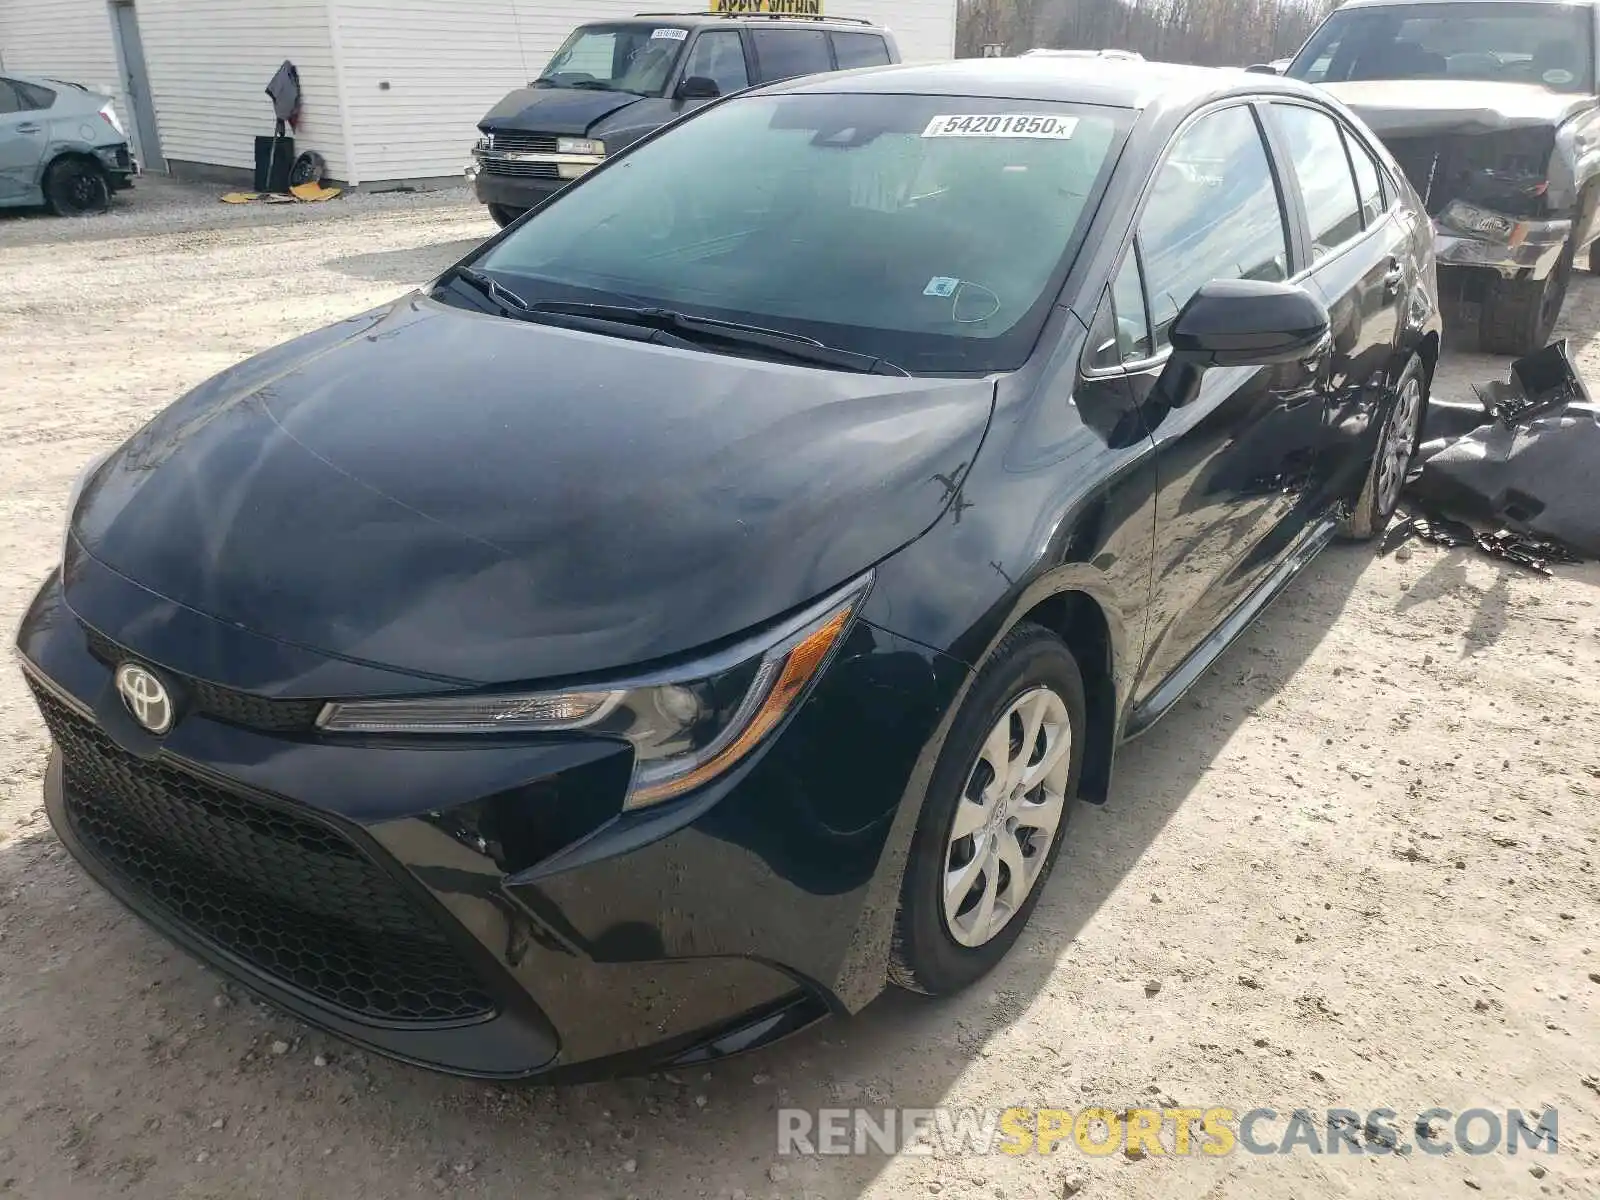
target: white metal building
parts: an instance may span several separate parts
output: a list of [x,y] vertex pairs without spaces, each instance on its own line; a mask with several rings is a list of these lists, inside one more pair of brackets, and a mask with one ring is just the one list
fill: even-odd
[[[0,69],[70,80],[112,95],[146,168],[196,174],[219,168],[248,171],[254,163],[254,137],[272,133],[273,113],[264,87],[283,59],[298,67],[304,102],[295,148],[323,154],[330,177],[354,185],[455,175],[465,162],[477,121],[508,91],[534,78],[577,23],[648,11],[705,11],[711,4],[629,0],[0,0]],[[826,0],[828,14],[868,18],[891,28],[907,62],[948,58],[953,54],[956,0]]]

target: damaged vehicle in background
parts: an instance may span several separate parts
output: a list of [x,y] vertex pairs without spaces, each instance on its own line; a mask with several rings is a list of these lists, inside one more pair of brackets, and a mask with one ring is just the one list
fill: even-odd
[[1596,7],[1553,0],[1450,0],[1418,4],[1402,0],[1353,0],[1328,17],[1287,67],[1287,75],[1324,87],[1359,114],[1401,164],[1435,224],[1441,292],[1460,320],[1475,321],[1482,350],[1520,356],[1540,349],[1550,340],[1576,262],[1595,270],[1592,252],[1600,161],[1600,106],[1596,93]]
[[83,216],[106,210],[113,192],[131,187],[137,170],[123,129],[109,97],[88,91],[80,85],[26,76],[0,75],[0,208],[44,206],[59,216]]

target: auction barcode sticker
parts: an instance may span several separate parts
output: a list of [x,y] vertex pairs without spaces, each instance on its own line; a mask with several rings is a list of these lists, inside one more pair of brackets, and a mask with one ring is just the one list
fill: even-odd
[[948,114],[934,117],[923,130],[922,137],[980,137],[1070,139],[1079,121],[1074,117],[1045,116],[1034,114],[1005,114],[983,115]]

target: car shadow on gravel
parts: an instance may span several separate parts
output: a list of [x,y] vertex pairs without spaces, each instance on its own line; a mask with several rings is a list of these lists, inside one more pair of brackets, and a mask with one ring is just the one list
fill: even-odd
[[482,243],[483,238],[468,238],[426,246],[343,256],[328,260],[324,265],[330,271],[366,282],[420,284],[435,277]]
[[[182,1097],[200,1130],[218,1108],[272,1136],[336,1145],[344,1169],[380,1173],[392,1183],[432,1171],[435,1188],[471,1184],[492,1195],[653,1196],[859,1195],[891,1161],[883,1153],[782,1158],[777,1153],[778,1108],[934,1108],[956,1087],[963,1074],[1039,1002],[1072,1006],[1071,995],[1125,987],[1133,997],[1140,983],[1072,972],[1073,940],[1114,894],[1245,720],[1284,687],[1326,635],[1372,558],[1367,548],[1336,546],[1322,554],[1159,725],[1120,754],[1112,800],[1104,807],[1077,806],[1062,855],[1026,933],[996,971],[964,995],[942,1001],[890,991],[853,1019],[830,1021],[743,1059],[649,1077],[567,1087],[509,1087],[447,1079],[358,1052],[263,1007],[232,999],[210,973],[166,945],[87,882],[43,826],[0,851],[0,890],[11,925],[52,929],[42,957],[7,988],[11,1024],[37,1029],[94,1029],[81,1071],[120,1083],[115,1115],[96,1136],[140,1145],[140,1123]],[[1075,1048],[1064,1033],[1058,1046],[1036,1036],[1018,1062],[1045,1082],[1055,1075],[1044,1055],[1059,1056],[1063,1080]],[[58,1058],[32,1082],[15,1079],[37,1103],[69,1104]],[[155,1169],[145,1187],[178,1183],[195,1170],[192,1156]],[[993,1096],[992,1103],[1029,1102],[1030,1079],[1018,1077],[1016,1095]],[[166,1050],[181,1029],[184,1056]],[[1198,898],[1224,909],[1229,895]],[[79,981],[53,962],[64,955]]]

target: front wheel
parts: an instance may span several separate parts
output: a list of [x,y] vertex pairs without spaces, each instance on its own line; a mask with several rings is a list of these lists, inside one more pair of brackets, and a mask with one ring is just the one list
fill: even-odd
[[1413,354],[1398,379],[1393,400],[1385,414],[1361,493],[1350,513],[1340,522],[1339,534],[1350,540],[1369,540],[1383,530],[1396,509],[1422,434],[1428,399],[1427,373],[1421,358]]
[[1043,627],[1025,623],[1008,633],[979,675],[949,731],[915,831],[903,881],[889,973],[890,981],[903,988],[934,995],[950,994],[971,984],[998,963],[1023,931],[1057,855],[1081,773],[1086,725],[1085,693],[1079,668],[1064,642]]
[[66,217],[89,216],[107,211],[110,203],[110,185],[105,173],[98,165],[79,159],[65,159],[50,165],[43,182],[43,191],[47,204],[56,215]]
[[523,215],[527,210],[499,204],[489,204],[488,209],[492,218],[500,228],[505,228]]

